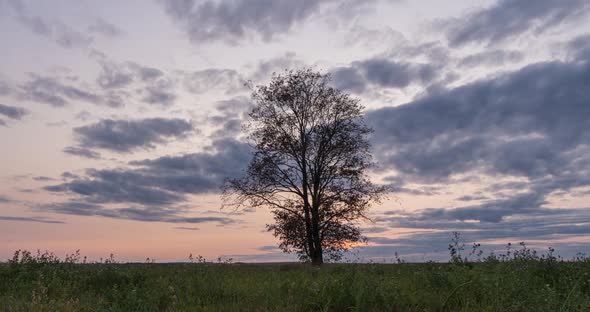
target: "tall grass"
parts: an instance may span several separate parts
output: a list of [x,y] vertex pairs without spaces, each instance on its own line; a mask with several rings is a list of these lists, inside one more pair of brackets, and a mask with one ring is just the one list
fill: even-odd
[[191,257],[194,263],[174,264],[127,264],[117,263],[112,256],[97,263],[90,263],[76,253],[61,260],[49,252],[33,254],[20,251],[7,263],[0,265],[0,310],[13,311],[590,311],[590,260],[581,256],[572,261],[566,261],[551,254],[539,255],[522,244],[517,248],[510,247],[506,253],[466,261],[464,256],[458,256],[448,263],[405,263],[401,261],[395,264],[328,264],[319,269],[303,264],[235,264],[221,260],[217,263],[208,262],[202,257]]

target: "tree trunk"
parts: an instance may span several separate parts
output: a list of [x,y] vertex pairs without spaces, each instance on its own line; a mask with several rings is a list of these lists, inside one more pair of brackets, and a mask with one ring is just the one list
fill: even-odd
[[323,264],[323,256],[322,243],[320,234],[319,223],[319,209],[318,205],[317,200],[314,200],[314,203],[311,208],[312,220],[312,234],[314,246],[314,254],[312,258],[312,264],[318,266]]
[[302,183],[303,201],[306,235],[306,241],[308,248],[308,256],[312,259],[312,263],[315,257],[316,249],[314,245],[313,226],[312,227],[313,219],[313,213],[312,208],[309,202],[308,193],[308,184],[306,156],[306,146],[304,132],[303,130],[300,130],[300,138],[303,146],[302,150],[301,159]]
[[320,247],[320,249],[316,249],[316,253],[312,259],[312,265],[315,266],[321,266],[323,263],[323,253],[321,249]]
[[321,245],[315,247],[314,253],[311,260],[312,261],[312,265],[317,266],[321,266],[323,263],[323,253]]
[[306,237],[306,241],[308,248],[308,255],[312,260],[313,263],[314,256],[316,253],[316,249],[314,245],[312,226],[312,222],[311,221],[309,205],[308,204],[304,202],[304,213],[305,221]]

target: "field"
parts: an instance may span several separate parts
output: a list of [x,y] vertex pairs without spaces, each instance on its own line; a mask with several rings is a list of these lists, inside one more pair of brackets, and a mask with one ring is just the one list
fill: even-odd
[[7,311],[590,311],[590,262],[586,259],[565,262],[553,257],[533,257],[518,255],[508,259],[489,258],[476,262],[464,262],[459,257],[448,263],[342,264],[328,264],[318,269],[304,264],[241,264],[204,262],[177,264],[120,264],[108,259],[99,263],[85,263],[75,254],[61,261],[49,253],[34,255],[20,253],[8,263],[0,264],[0,310]]

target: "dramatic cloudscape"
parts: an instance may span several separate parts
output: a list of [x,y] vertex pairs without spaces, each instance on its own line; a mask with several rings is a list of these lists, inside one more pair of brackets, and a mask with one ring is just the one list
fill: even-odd
[[563,257],[590,251],[590,0],[411,1],[407,0],[262,0],[46,1],[0,0],[0,246],[0,257],[7,258],[17,249],[49,249],[61,255],[77,250],[95,259],[113,253],[122,261],[142,261],[147,257],[161,261],[186,261],[190,252],[210,258],[232,257],[237,261],[279,261],[296,259],[278,252],[275,239],[264,227],[273,220],[268,210],[221,208],[220,186],[225,179],[241,175],[253,152],[241,127],[251,107],[251,87],[267,83],[273,72],[310,67],[331,75],[333,85],[360,99],[366,108],[365,121],[375,130],[371,138],[376,166],[370,173],[375,182],[391,187],[389,198],[371,209],[371,221],[360,222],[369,242],[347,255],[357,260],[390,260],[397,253],[409,261],[445,260],[452,231],[460,231],[467,242],[480,242],[486,251],[502,249],[506,243],[524,241],[541,251],[552,245]]

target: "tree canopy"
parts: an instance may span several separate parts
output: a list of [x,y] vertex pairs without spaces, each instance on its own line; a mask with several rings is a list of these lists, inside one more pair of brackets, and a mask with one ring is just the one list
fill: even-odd
[[306,260],[318,265],[327,260],[338,260],[351,245],[363,240],[357,221],[366,217],[367,209],[384,194],[385,189],[372,183],[368,176],[368,169],[373,165],[368,137],[372,130],[363,123],[363,107],[358,100],[330,85],[330,76],[308,69],[273,74],[270,84],[254,88],[252,96],[255,106],[250,113],[246,128],[254,148],[253,157],[244,175],[240,178],[228,180],[224,188],[225,202],[245,207],[265,207],[271,209],[275,223],[266,226],[280,241],[280,248],[286,252],[296,252],[302,260]]

